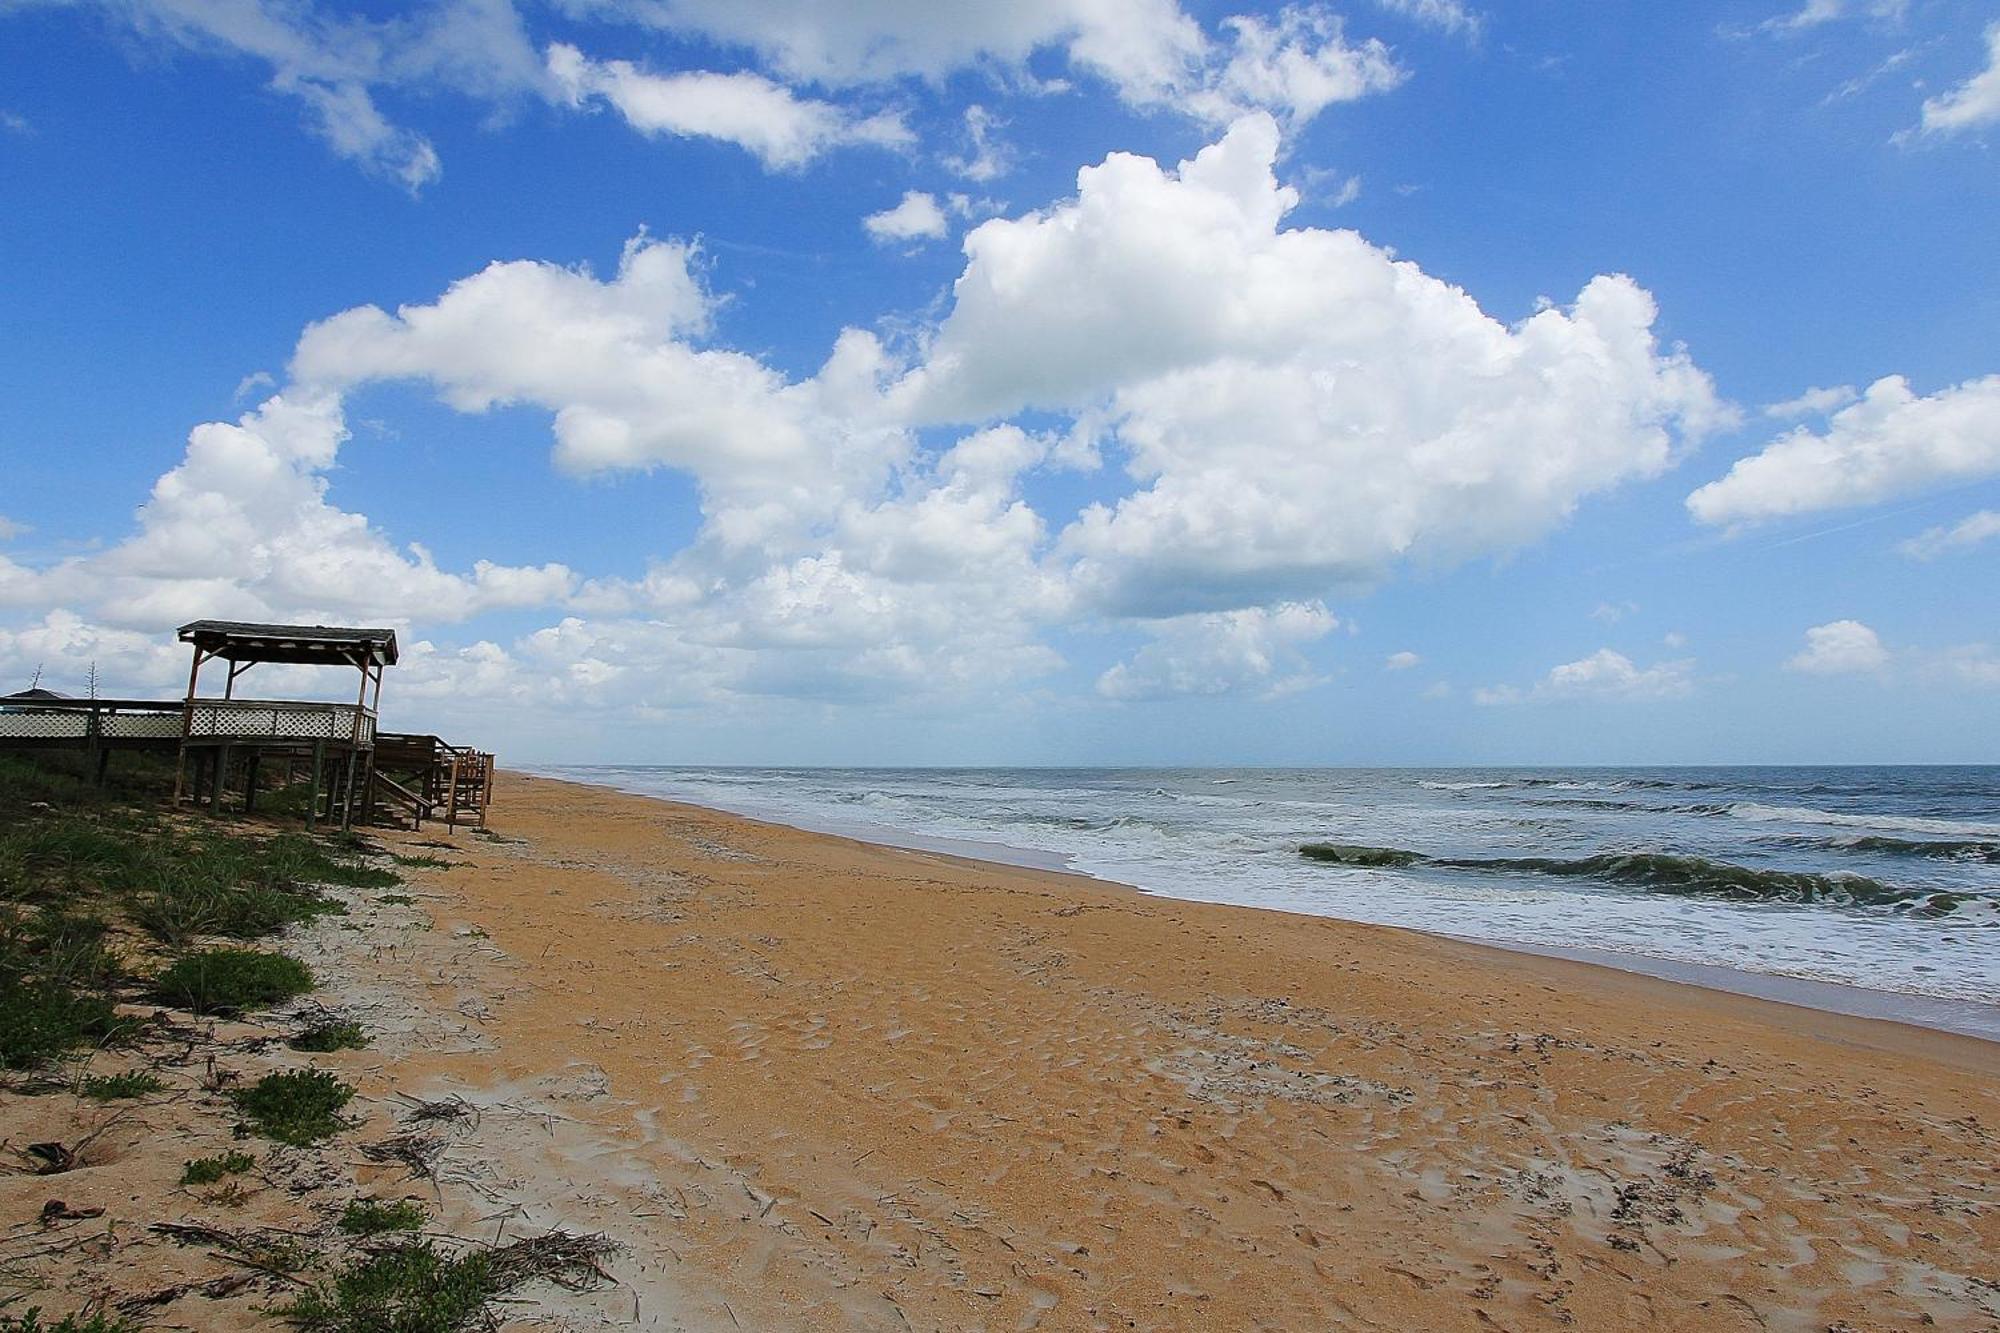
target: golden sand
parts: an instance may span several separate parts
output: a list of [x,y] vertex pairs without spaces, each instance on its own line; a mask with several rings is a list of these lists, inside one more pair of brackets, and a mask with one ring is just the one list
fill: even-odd
[[[1999,1045],[1794,1008],[1594,968],[1325,919],[1161,899],[1070,877],[871,846],[577,785],[508,775],[496,795],[494,839],[455,834],[457,867],[413,876],[437,929],[397,946],[315,958],[350,975],[357,1004],[404,1004],[401,1038],[331,1058],[392,1119],[393,1094],[462,1095],[488,1113],[446,1149],[435,1193],[454,1228],[567,1224],[621,1240],[618,1289],[543,1305],[531,1326],[786,1329],[1986,1329],[2000,1327]],[[359,1166],[361,1185],[387,1187],[381,1167]],[[207,1327],[180,1301],[180,1327]]]

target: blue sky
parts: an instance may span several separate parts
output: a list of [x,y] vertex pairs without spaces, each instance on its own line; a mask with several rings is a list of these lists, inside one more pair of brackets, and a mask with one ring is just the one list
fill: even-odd
[[522,760],[855,763],[1971,762],[2000,746],[2000,16],[1988,5],[1910,0],[1781,0],[1690,6],[1380,0],[1286,8],[1127,0],[965,8],[796,0],[454,0],[426,7],[204,0],[0,4],[0,676],[75,688],[91,662],[121,692],[171,691],[183,669],[170,629],[197,616],[394,624],[407,654],[385,689],[387,724],[460,733]]

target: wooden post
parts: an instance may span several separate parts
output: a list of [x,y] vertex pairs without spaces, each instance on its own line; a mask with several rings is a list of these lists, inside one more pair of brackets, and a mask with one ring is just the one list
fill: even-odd
[[243,812],[247,815],[254,812],[261,764],[261,753],[253,748],[246,759],[244,784],[245,788]]
[[355,810],[355,790],[354,785],[357,754],[351,745],[348,750],[345,765],[344,799],[341,816],[341,829],[346,830],[351,829]]
[[87,750],[90,758],[95,761],[96,785],[102,787],[104,774],[104,760],[108,752],[104,748],[102,730],[102,713],[94,702],[87,715]]
[[222,808],[223,794],[227,779],[232,747],[225,744],[217,749],[211,790],[210,811],[211,815],[219,815]]
[[325,741],[314,741],[312,756],[312,762],[309,795],[306,818],[306,827],[308,832],[313,831],[316,825],[324,764]]

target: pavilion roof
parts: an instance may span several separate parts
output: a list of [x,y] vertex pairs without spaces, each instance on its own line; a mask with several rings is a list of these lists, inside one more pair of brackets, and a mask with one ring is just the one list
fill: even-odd
[[178,638],[206,653],[229,661],[358,666],[366,662],[387,666],[398,661],[397,634],[391,629],[198,620],[178,628]]

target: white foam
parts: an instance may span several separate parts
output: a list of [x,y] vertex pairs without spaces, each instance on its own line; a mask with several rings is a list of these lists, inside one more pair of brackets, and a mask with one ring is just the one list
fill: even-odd
[[1829,812],[1805,807],[1780,807],[1740,801],[1729,808],[1729,813],[1736,818],[1755,821],[1776,821],[1923,833],[1952,837],[2000,837],[2000,824],[1948,820],[1913,816]]

